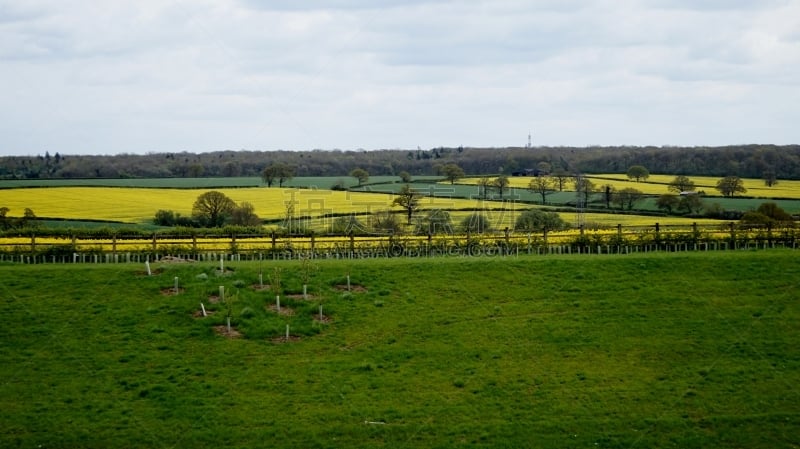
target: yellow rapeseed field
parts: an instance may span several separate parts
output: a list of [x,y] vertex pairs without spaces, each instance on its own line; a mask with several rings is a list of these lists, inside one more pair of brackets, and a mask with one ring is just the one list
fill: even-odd
[[[0,206],[10,208],[9,216],[21,216],[24,209],[30,207],[38,217],[74,219],[95,219],[134,223],[150,222],[158,209],[173,210],[185,216],[190,216],[192,206],[197,197],[210,189],[163,189],[95,187],[54,187],[0,190]],[[391,206],[394,196],[386,194],[304,189],[250,188],[234,188],[230,189],[216,189],[237,202],[249,202],[254,205],[256,213],[263,219],[279,219],[285,217],[287,204],[293,203],[295,216],[317,216],[333,213],[370,213],[385,209],[401,210]],[[496,208],[504,207],[504,203],[462,199],[436,198],[422,198],[421,209],[458,209],[480,207]]]
[[[646,194],[657,195],[669,193],[667,186],[675,177],[674,175],[651,175],[645,182],[630,181],[625,174],[590,174],[585,176],[598,187],[610,185],[619,190],[626,188],[635,188]],[[746,196],[765,198],[779,198],[800,199],[800,181],[792,180],[779,180],[774,187],[767,187],[762,179],[743,179],[743,185],[747,189]],[[717,196],[721,194],[714,188],[721,177],[688,176],[696,185],[696,190],[703,190],[708,196]],[[523,189],[528,187],[532,177],[509,177],[510,187]],[[481,178],[464,178],[458,181],[464,184],[476,185]],[[570,179],[565,185],[565,190],[574,190],[573,184]]]
[[[675,179],[675,175],[650,175],[646,182],[637,182],[629,180],[625,174],[598,174],[594,175],[588,175],[596,185],[610,184],[619,189],[629,187],[636,188],[648,194],[662,194],[669,193],[666,186]],[[764,198],[783,198],[800,199],[800,181],[792,180],[778,180],[777,184],[772,187],[767,187],[762,179],[742,178],[743,184],[748,191],[743,195]],[[708,195],[721,195],[714,187],[722,177],[687,176],[696,184],[696,190],[703,190]],[[610,178],[614,181],[599,178]]]

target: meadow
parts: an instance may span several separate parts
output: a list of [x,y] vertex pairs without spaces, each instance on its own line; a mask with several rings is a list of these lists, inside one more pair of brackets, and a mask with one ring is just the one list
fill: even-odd
[[[439,447],[571,447],[796,448],[800,431],[800,360],[797,291],[800,259],[790,250],[612,256],[467,257],[412,260],[316,261],[308,271],[298,262],[228,263],[222,272],[214,263],[154,263],[152,277],[139,265],[5,265],[0,270],[0,315],[0,447],[280,447],[284,448]],[[270,308],[276,292],[252,287],[275,276],[278,267],[284,308],[295,313],[281,316]],[[237,339],[216,333],[215,326],[225,326],[228,306],[210,302],[221,286],[228,292],[233,328],[241,334]],[[303,282],[309,283],[310,300],[297,299]],[[214,315],[199,317],[201,301]],[[321,304],[326,320],[314,321]],[[349,274],[353,291],[342,288]],[[282,340],[288,323],[292,339]]]

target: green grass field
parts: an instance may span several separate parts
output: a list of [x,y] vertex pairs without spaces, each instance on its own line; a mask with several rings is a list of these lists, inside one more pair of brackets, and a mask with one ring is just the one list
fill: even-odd
[[[296,314],[284,317],[266,309],[275,294],[250,288],[263,270],[265,283],[275,267],[281,267],[284,295],[301,291],[300,263],[230,263],[224,276],[215,275],[216,264],[153,264],[159,274],[145,277],[143,266],[117,265],[90,266],[4,265],[0,271],[0,447],[279,447],[283,448],[436,447],[577,447],[796,448],[800,431],[800,337],[798,295],[799,257],[792,251],[662,254],[620,256],[406,259],[317,262],[310,284],[311,301],[284,298]],[[244,336],[235,340],[216,334],[212,326],[224,324],[224,306],[207,302],[221,284],[233,295],[233,324]],[[348,294],[336,289],[350,273],[352,283],[367,289]],[[288,323],[298,339],[287,343],[274,342]],[[331,322],[322,325],[311,320],[321,303]],[[202,300],[217,314],[207,318],[194,318]],[[180,294],[165,294],[179,277]]]

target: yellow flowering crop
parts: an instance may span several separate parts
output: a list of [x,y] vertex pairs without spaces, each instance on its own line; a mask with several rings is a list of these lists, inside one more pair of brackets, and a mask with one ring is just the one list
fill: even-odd
[[[199,195],[212,189],[168,189],[89,187],[54,187],[48,188],[10,189],[0,190],[0,205],[10,209],[9,216],[21,216],[24,209],[30,207],[38,217],[74,219],[95,219],[134,223],[150,222],[158,209],[173,210],[185,216],[191,215],[192,205]],[[391,205],[395,196],[387,194],[306,189],[245,188],[217,189],[236,202],[250,202],[255,207],[255,213],[263,219],[279,219],[285,216],[288,204],[294,204],[294,217],[306,216],[317,217],[325,214],[360,213],[371,213],[385,209],[401,210]],[[456,209],[480,207],[504,207],[504,203],[452,198],[433,198],[425,197],[420,202],[421,209]]]

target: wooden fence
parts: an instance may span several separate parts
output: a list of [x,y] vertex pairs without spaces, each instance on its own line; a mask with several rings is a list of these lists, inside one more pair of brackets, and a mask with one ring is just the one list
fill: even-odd
[[664,226],[656,225],[594,229],[575,229],[571,231],[531,233],[504,231],[487,234],[405,236],[283,236],[271,234],[215,236],[154,234],[148,238],[121,235],[100,239],[89,236],[74,235],[66,237],[37,235],[0,238],[0,262],[45,263],[121,263],[154,261],[166,256],[197,260],[255,260],[309,258],[347,259],[354,258],[463,256],[484,257],[524,254],[620,254],[657,251],[698,251],[786,247],[797,248],[797,238],[800,234],[795,228],[740,228],[734,223],[725,223],[717,227],[701,228],[697,226]]

